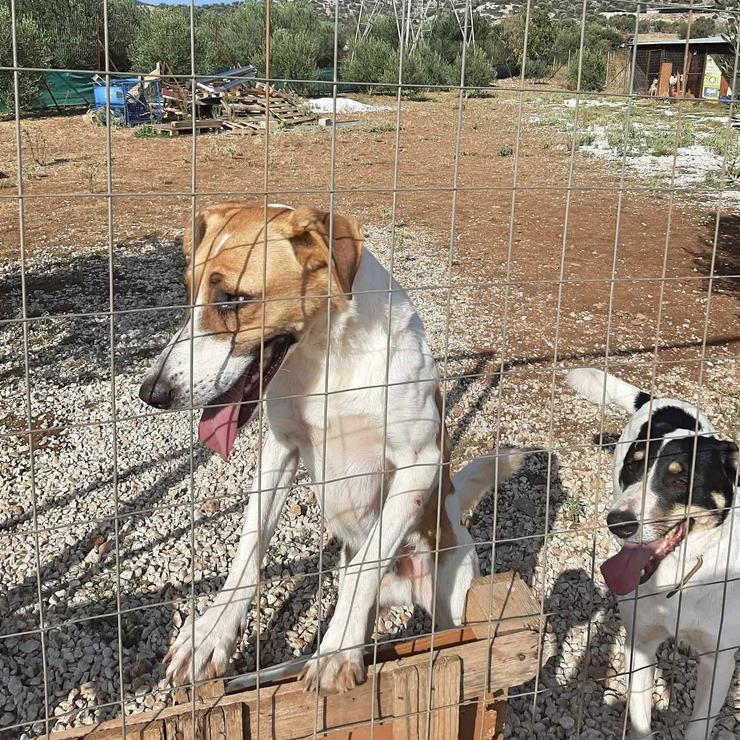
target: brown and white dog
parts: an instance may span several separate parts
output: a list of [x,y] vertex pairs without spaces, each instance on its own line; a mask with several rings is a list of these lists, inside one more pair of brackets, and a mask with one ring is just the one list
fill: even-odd
[[[246,510],[238,551],[222,591],[193,628],[181,630],[168,655],[168,677],[177,684],[223,674],[256,589],[260,565],[301,459],[316,487],[328,529],[342,541],[336,611],[313,659],[304,670],[307,684],[329,692],[347,690],[364,679],[363,650],[377,598],[381,605],[417,604],[434,613],[440,628],[460,623],[468,585],[479,569],[473,541],[461,521],[461,511],[471,507],[497,480],[503,480],[520,465],[521,456],[515,451],[500,460],[480,458],[450,479],[448,451],[441,448],[442,424],[437,369],[419,318],[407,295],[364,246],[359,224],[347,217],[326,214],[312,208],[252,207],[227,202],[198,212],[193,236],[187,230],[183,245],[186,258],[185,284],[191,309],[183,324],[151,368],[140,389],[141,399],[161,409],[204,408],[199,427],[201,441],[227,458],[240,426],[248,421],[261,398],[268,427],[258,469]],[[434,549],[439,550],[435,585]]]

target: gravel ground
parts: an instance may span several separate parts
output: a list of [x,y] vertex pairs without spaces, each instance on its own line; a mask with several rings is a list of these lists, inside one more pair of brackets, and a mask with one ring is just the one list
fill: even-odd
[[[27,334],[35,450],[31,466],[28,438],[12,433],[26,427],[23,330],[20,323],[0,323],[0,634],[0,726],[10,738],[40,733],[46,704],[54,730],[113,716],[121,712],[121,680],[126,713],[164,706],[172,700],[163,682],[162,655],[191,610],[193,589],[200,611],[223,582],[236,547],[244,494],[255,469],[256,425],[242,431],[228,465],[197,444],[191,453],[191,422],[188,413],[154,413],[137,399],[138,381],[176,324],[180,311],[164,308],[182,302],[181,257],[176,244],[147,240],[115,246],[114,344],[116,425],[112,426],[111,327],[107,316],[63,317],[68,313],[105,311],[108,307],[108,262],[105,247],[55,251],[28,264],[28,309],[32,317]],[[562,370],[541,359],[527,362],[521,338],[526,331],[543,331],[537,307],[518,286],[511,289],[510,369],[498,383],[503,286],[492,285],[484,290],[456,288],[448,303],[445,289],[412,294],[438,357],[442,360],[449,313],[448,422],[456,464],[493,446],[498,426],[502,443],[553,451],[551,467],[546,452],[531,452],[523,471],[499,490],[496,522],[493,496],[483,500],[468,522],[478,542],[483,572],[491,571],[491,534],[496,533],[495,570],[518,569],[532,586],[550,615],[559,650],[535,682],[515,690],[506,732],[509,737],[564,737],[605,738],[620,736],[624,713],[624,683],[620,678],[623,635],[614,603],[594,567],[615,549],[603,527],[610,471],[610,455],[591,443],[599,427],[599,411],[562,386]],[[259,611],[261,661],[265,666],[311,651],[317,628],[318,550],[323,545],[325,568],[337,565],[338,547],[320,530],[317,506],[302,473],[268,551]],[[721,432],[738,437],[737,369],[731,354],[715,353],[705,367],[702,405]],[[394,268],[401,284],[411,287],[445,282],[445,249],[425,236],[400,228]],[[661,657],[659,728],[686,717],[692,687],[691,659],[668,644]],[[658,391],[695,399],[696,371],[677,363],[658,372]],[[0,319],[19,316],[19,276],[15,267],[0,267]],[[378,635],[410,633],[429,626],[424,614],[397,610],[380,619]],[[258,614],[253,608],[232,666],[236,672],[254,669]],[[602,346],[603,322],[576,316],[582,346]],[[368,228],[366,245],[387,262],[391,235],[389,228]],[[333,572],[323,573],[321,619],[326,619],[337,594]],[[608,411],[603,429],[618,434],[625,415]],[[730,714],[721,721],[723,738],[736,737],[740,726]],[[647,384],[649,368],[637,366],[623,376]],[[116,549],[115,510],[120,513]],[[639,361],[628,353],[620,361]]]

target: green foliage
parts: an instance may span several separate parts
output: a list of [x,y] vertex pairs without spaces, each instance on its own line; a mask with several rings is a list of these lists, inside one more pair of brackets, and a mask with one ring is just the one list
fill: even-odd
[[[130,50],[132,65],[138,70],[152,70],[158,61],[165,61],[174,74],[189,74],[191,70],[191,39],[189,10],[181,8],[154,8],[148,11],[145,21],[141,23]],[[212,47],[208,41],[208,30],[205,24],[196,23],[194,31],[195,63],[196,72],[205,74],[215,71],[209,58]]]
[[[475,44],[468,45],[466,56],[465,73],[464,86],[474,88],[484,88],[490,86],[496,78],[496,71],[483,50]],[[457,58],[455,66],[455,83],[459,84],[461,73],[461,57]],[[469,91],[470,96],[474,96],[484,94],[484,90],[474,89]]]
[[398,49],[399,45],[399,28],[395,16],[389,15],[383,15],[373,20],[371,28],[370,35],[376,39],[383,41],[389,45],[393,49]]
[[[588,50],[583,52],[583,61],[581,67],[580,91],[601,91],[606,81],[606,58],[602,52]],[[566,82],[568,89],[574,90],[578,88],[579,56],[577,55],[572,57],[567,69]]]
[[[428,81],[426,77],[425,61],[423,57],[418,51],[406,53],[403,58],[403,65],[401,71],[401,85],[413,86],[401,90],[404,95],[410,97],[418,96],[424,91],[423,87]],[[380,81],[388,85],[384,92],[395,92],[399,81],[400,54],[396,50],[388,60]]]
[[[60,2],[45,0],[18,0],[16,5],[19,16],[32,19],[42,29],[48,40],[51,57],[50,64],[55,67],[79,69],[96,69],[100,60],[100,66],[104,67],[104,56],[99,51],[97,41],[104,42],[104,34],[102,11],[102,0],[67,0]],[[129,65],[128,49],[136,34],[139,22],[146,14],[134,0],[108,0],[108,23],[109,51],[112,64],[116,69],[125,70]]]
[[[291,32],[288,28],[278,28],[272,35],[271,39],[270,62],[270,77],[274,79],[297,80],[313,80],[318,78],[318,68],[316,62],[318,54],[318,43],[316,38],[306,31]],[[299,93],[304,94],[310,88],[304,82],[289,83],[290,87]]]
[[513,147],[510,145],[501,145],[497,150],[497,155],[501,157],[508,157],[513,155]]
[[223,56],[223,65],[231,67],[239,65],[253,64],[259,68],[263,66],[265,25],[263,3],[242,3],[230,14],[226,18],[222,25],[220,37]]
[[651,154],[655,156],[672,156],[676,147],[682,148],[692,146],[696,140],[696,132],[692,123],[687,120],[682,120],[677,137],[676,130],[672,128],[643,126],[630,123],[626,131],[623,125],[610,126],[607,130],[607,142],[620,156],[626,152],[627,156],[637,156],[645,154]]
[[[705,15],[700,15],[699,17],[695,17],[692,22],[690,32],[690,38],[703,38],[712,36],[716,34],[717,28],[716,22],[712,17]],[[681,21],[675,24],[674,31],[680,38],[686,38],[687,29],[688,25],[686,21]]]
[[[290,2],[276,3],[272,6],[271,29],[273,33],[273,37],[278,30],[284,30],[291,34],[297,35],[302,34],[302,43],[308,51],[307,43],[313,51],[313,60],[316,66],[332,66],[334,57],[334,23],[330,20],[316,11],[307,0],[294,0]],[[344,45],[344,39],[339,38],[339,49]]]
[[[454,64],[461,54],[465,24],[463,16],[457,16],[449,7],[434,15],[429,32],[425,34],[424,39],[426,44],[450,64]],[[496,32],[489,20],[482,16],[478,12],[474,12],[468,26],[468,38],[484,49],[489,40],[500,39],[500,35]]]
[[[42,30],[33,18],[25,16],[16,19],[17,60],[20,66],[33,67],[45,67],[49,65],[50,55],[48,41]],[[41,84],[41,74],[20,72],[18,78],[19,107],[22,113],[36,108]],[[13,66],[11,13],[7,6],[0,4],[0,66]],[[0,72],[0,103],[11,113],[15,112],[14,72]]]
[[[587,22],[584,37],[584,50],[600,52],[604,54],[611,49],[619,47],[622,42],[622,35],[613,28],[594,22]],[[575,23],[563,24],[558,32],[553,45],[553,53],[556,59],[564,64],[577,55],[580,49],[581,37],[580,25]]]
[[513,53],[515,60],[521,67],[524,63],[526,57],[525,76],[530,77],[543,77],[549,70],[553,55],[553,48],[556,36],[556,30],[547,10],[543,8],[531,8],[525,50],[525,34],[526,12],[521,10],[508,16],[503,22],[504,36]]
[[706,144],[714,153],[730,162],[736,161],[740,162],[740,130],[723,127],[714,130],[711,135],[707,140]]
[[358,42],[351,47],[349,56],[341,66],[340,70],[342,79],[351,82],[361,82],[376,83],[382,79],[390,58],[398,55],[387,41],[371,37]]
[[150,125],[144,125],[137,127],[134,131],[134,137],[140,139],[146,139],[157,138],[159,135],[158,131]]

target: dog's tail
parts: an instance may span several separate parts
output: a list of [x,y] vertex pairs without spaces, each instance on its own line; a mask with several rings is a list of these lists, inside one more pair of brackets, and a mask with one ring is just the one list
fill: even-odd
[[520,469],[526,455],[526,450],[514,448],[499,448],[495,454],[479,457],[470,462],[452,477],[452,482],[456,495],[459,500],[461,512],[472,510],[483,496],[496,485],[504,482]]
[[578,368],[568,372],[565,383],[592,402],[601,405],[615,405],[633,413],[650,401],[650,395],[637,387],[601,370],[594,368]]

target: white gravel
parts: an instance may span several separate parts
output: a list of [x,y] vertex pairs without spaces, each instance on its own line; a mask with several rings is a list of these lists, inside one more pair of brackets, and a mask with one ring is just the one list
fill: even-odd
[[[389,106],[373,106],[347,98],[336,98],[336,114],[355,114],[391,110]],[[331,97],[310,99],[307,104],[311,111],[318,113],[333,113],[335,109],[334,106],[334,99]]]
[[[53,730],[112,716],[121,712],[121,677],[126,713],[163,706],[172,700],[163,683],[162,656],[190,612],[193,587],[201,610],[223,582],[237,543],[240,514],[254,468],[258,429],[243,429],[228,465],[197,444],[191,449],[191,422],[188,413],[153,413],[137,399],[138,379],[177,323],[179,310],[127,311],[182,303],[180,251],[172,242],[143,241],[116,246],[114,340],[116,427],[109,424],[112,408],[110,325],[106,315],[63,318],[62,313],[105,311],[108,304],[108,265],[105,247],[81,253],[70,248],[28,263],[29,314],[43,318],[28,323],[31,417],[36,428],[32,471],[27,437],[13,433],[26,427],[23,332],[20,323],[0,323],[0,628],[0,733],[15,737],[42,732],[46,703]],[[448,413],[455,464],[493,446],[499,414],[501,443],[554,450],[549,477],[547,453],[531,453],[525,470],[498,491],[495,569],[518,569],[543,600],[561,649],[544,669],[534,696],[534,682],[514,690],[506,733],[511,737],[571,738],[621,737],[624,703],[621,650],[623,637],[614,603],[594,569],[614,548],[604,529],[610,456],[590,443],[599,426],[597,410],[556,382],[550,408],[552,374],[546,361],[516,364],[499,387],[496,377],[459,378],[499,366],[496,316],[503,302],[503,287],[495,283],[485,290],[455,289],[450,304]],[[266,665],[311,651],[317,625],[318,550],[323,544],[325,567],[337,565],[337,545],[320,532],[318,510],[302,474],[269,549],[259,609],[261,662]],[[445,246],[400,228],[394,268],[401,283],[409,287],[445,283]],[[703,406],[722,433],[738,436],[737,368],[732,357],[718,355],[705,369]],[[661,728],[687,715],[692,684],[689,659],[667,646],[663,654],[662,681],[672,684],[673,704],[656,718]],[[443,356],[447,313],[447,290],[412,293],[438,358]],[[495,499],[487,497],[470,518],[469,526],[479,543],[483,571],[490,571]],[[20,304],[18,269],[0,266],[0,319],[17,318]],[[696,394],[694,369],[676,365],[658,375],[659,390],[688,398]],[[380,619],[378,634],[409,633],[429,625],[425,614],[398,611]],[[252,610],[232,668],[237,672],[254,669],[257,610]],[[368,247],[388,261],[389,228],[368,228]],[[335,579],[331,572],[323,574],[321,616],[326,618],[335,599]],[[583,345],[599,346],[600,321],[584,322]],[[604,421],[608,432],[619,432],[625,417],[609,412]],[[730,715],[722,723],[727,738],[740,729]],[[626,376],[644,382],[650,370],[644,369]],[[512,304],[525,300],[521,289],[513,289]],[[38,535],[34,533],[34,491]]]

